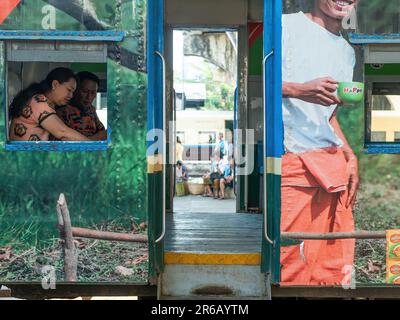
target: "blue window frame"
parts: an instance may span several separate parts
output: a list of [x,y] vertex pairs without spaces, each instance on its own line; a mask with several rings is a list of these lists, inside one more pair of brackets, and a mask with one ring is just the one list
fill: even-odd
[[[107,55],[107,49],[106,42],[118,42],[123,40],[124,36],[124,32],[110,31],[69,31],[65,32],[61,31],[0,31],[0,41],[7,43],[11,41],[25,40],[31,42],[57,41],[79,42],[93,43],[94,42],[103,44],[105,48],[104,63],[107,63],[106,59]],[[110,142],[111,130],[108,126],[107,133],[107,140],[103,141],[14,141],[5,141],[4,145],[6,151],[56,151],[60,152],[81,151],[102,151],[107,149]],[[6,76],[4,89],[3,102],[5,116],[5,127],[7,131],[7,138],[9,125],[8,116],[8,103],[7,98],[8,94],[7,71]],[[7,70],[8,62],[6,55],[4,64]],[[35,62],[41,61],[40,58],[34,57]],[[63,62],[77,62],[67,60]],[[81,61],[85,63],[90,61]]]
[[[397,117],[395,120],[395,110],[391,107],[393,104],[390,100],[392,96],[400,97],[400,70],[400,51],[400,34],[362,34],[354,33],[349,35],[350,42],[363,47],[364,61],[365,101],[364,107],[365,123],[364,145],[365,153],[370,154],[400,154],[400,144],[399,137],[396,138],[396,132],[400,130],[400,126],[391,128],[379,125],[381,117],[386,121],[393,116],[393,124],[398,123]],[[390,44],[390,50],[387,49]]]

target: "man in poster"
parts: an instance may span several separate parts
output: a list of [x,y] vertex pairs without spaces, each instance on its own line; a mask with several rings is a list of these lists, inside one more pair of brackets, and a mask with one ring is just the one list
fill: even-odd
[[[347,141],[336,118],[337,107],[341,102],[336,95],[337,84],[342,81],[352,81],[355,62],[354,50],[341,34],[342,22],[355,8],[358,0],[315,0],[314,9],[309,13],[300,12],[283,16],[282,52],[283,74],[283,109],[285,154],[282,160],[282,207],[281,232],[312,232],[316,233],[349,232],[354,231],[354,223],[352,211],[359,183],[357,159]],[[281,285],[348,285],[350,279],[347,275],[353,266],[355,240],[305,240],[299,245],[281,247]]]

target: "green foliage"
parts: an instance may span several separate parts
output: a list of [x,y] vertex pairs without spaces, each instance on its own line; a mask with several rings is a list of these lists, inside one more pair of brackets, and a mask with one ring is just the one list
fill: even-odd
[[343,132],[345,135],[348,142],[358,157],[360,157],[363,155],[364,135],[364,106],[362,102],[356,107],[349,108],[343,107],[339,107],[338,115],[338,119]]
[[382,6],[382,0],[369,0],[367,1],[359,1],[358,8],[358,28],[357,32],[362,33],[374,34],[381,33],[398,33],[400,32],[398,23],[400,15],[400,0],[386,0]]
[[[400,169],[398,165],[400,159],[400,155],[369,155],[365,153],[363,149],[364,139],[364,111],[363,104],[356,108],[345,108],[341,107],[339,111],[339,121],[348,141],[355,152],[359,160],[359,171],[361,182],[361,186],[358,197],[357,205],[354,212],[357,230],[383,230],[400,228],[400,208],[398,204],[400,200]],[[357,241],[356,248],[356,259],[355,263],[357,282],[362,283],[374,283],[381,284],[385,283],[385,272],[386,242],[383,240],[363,240]]]
[[[78,270],[77,268],[78,281],[87,282],[117,282],[121,281],[138,282],[142,283],[147,281],[148,257],[147,253],[148,249],[146,244],[114,242],[94,240],[82,240],[79,242],[78,255]],[[43,276],[41,272],[43,266],[51,266],[55,268],[56,276],[56,281],[64,281],[64,267],[61,248],[58,238],[49,238],[40,248],[33,244],[30,248],[13,247],[12,263],[6,260],[0,260],[0,279],[5,282],[14,282],[18,281],[27,282],[35,281],[40,282]],[[115,232],[130,232],[130,224],[120,219],[106,222],[100,225],[89,225],[93,229],[97,229]],[[116,269],[121,266],[133,271],[133,275],[125,276],[121,275]]]
[[388,183],[395,186],[400,183],[400,169],[397,165],[400,159],[400,155],[391,155],[387,154],[377,155],[370,155],[365,153],[364,148],[364,107],[361,103],[359,107],[353,108],[348,108],[340,107],[338,117],[341,127],[349,143],[359,160],[359,169],[361,177],[363,183]]
[[[398,204],[400,200],[400,193],[398,188],[389,183],[373,183],[364,181],[359,192],[357,204],[354,213],[357,230],[369,230],[374,231],[400,228],[400,208]],[[383,239],[363,240],[357,241],[356,250],[356,258],[355,265],[356,269],[357,281],[361,283],[385,283],[386,261],[386,241]]]
[[205,104],[205,109],[208,110],[230,111],[234,110],[234,95],[235,87],[229,84],[214,80],[216,71],[214,66],[209,63],[205,63],[206,67],[205,78],[206,85],[207,97]]
[[211,81],[207,83],[207,97],[205,105],[205,109],[207,110],[232,111],[234,108],[234,91],[235,89],[231,86],[225,83],[217,82],[213,82]]
[[216,66],[204,59],[196,65],[191,65],[191,68],[197,69],[200,74],[201,72],[201,78],[195,80],[181,79],[175,72],[174,77],[174,84],[176,85],[184,83],[206,83],[206,93],[205,110],[226,111],[232,111],[234,108],[234,99],[235,87],[228,83],[223,82],[215,80],[218,76],[218,72],[221,72]]

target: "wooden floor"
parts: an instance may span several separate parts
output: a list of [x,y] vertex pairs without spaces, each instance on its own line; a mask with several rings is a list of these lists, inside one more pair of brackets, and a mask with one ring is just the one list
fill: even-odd
[[[229,212],[214,212],[219,210],[212,210],[212,206],[213,202],[211,202],[206,213],[203,206],[198,208],[200,212],[195,212],[188,210],[167,214],[166,235],[165,248],[166,252],[214,253],[257,253],[261,252],[262,225],[262,215],[258,214],[253,214]],[[190,210],[196,210],[192,206]]]

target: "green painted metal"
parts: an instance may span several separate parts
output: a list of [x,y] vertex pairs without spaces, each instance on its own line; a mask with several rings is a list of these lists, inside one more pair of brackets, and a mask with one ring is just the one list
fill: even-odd
[[386,64],[378,65],[380,64],[373,65],[369,64],[365,64],[365,75],[368,76],[385,76],[396,75],[396,76],[400,75],[400,64]]
[[[261,211],[260,204],[260,197],[262,197],[262,193],[260,191],[260,182],[261,176],[259,171],[259,167],[260,165],[258,162],[259,158],[258,153],[259,152],[258,148],[254,148],[254,155],[253,155],[255,163],[253,172],[248,176],[248,181],[249,185],[248,192],[248,207],[251,208],[257,208]],[[262,160],[262,155],[261,158]]]
[[280,226],[281,194],[281,176],[272,174],[267,174],[267,203],[268,225],[268,233],[271,239],[274,239],[274,245],[272,246],[263,241],[262,244],[262,257],[261,268],[262,272],[266,272],[271,273],[272,277],[271,281],[275,284],[278,284],[280,280],[280,238],[279,234]]
[[[104,0],[72,1],[57,0],[51,1],[31,0],[21,2],[5,21],[0,26],[1,30],[50,30],[64,31],[123,30],[126,36],[121,43],[110,44],[106,69],[108,74],[108,123],[112,131],[110,144],[107,151],[63,153],[51,152],[8,152],[4,150],[6,135],[4,112],[0,116],[0,162],[3,169],[0,174],[0,195],[2,199],[0,209],[0,248],[13,242],[15,250],[26,250],[34,246],[44,246],[49,240],[58,236],[54,206],[60,192],[65,193],[69,204],[73,225],[87,227],[104,222],[117,220],[129,226],[131,218],[139,223],[148,219],[148,181],[154,178],[146,175],[146,121],[147,117],[146,100],[147,80],[145,62],[145,20],[146,14],[145,1],[139,0],[127,1]],[[0,88],[5,88],[5,67],[4,43],[0,41]],[[14,279],[20,281],[42,281],[39,273],[37,278]],[[89,70],[105,70],[105,66],[92,65]],[[8,237],[3,236],[12,228],[19,231]],[[5,90],[0,90],[1,98],[4,98]],[[79,70],[83,67],[75,65]]]
[[96,64],[78,63],[75,63],[71,64],[71,69],[75,72],[87,71],[97,73],[106,73],[107,71],[106,65],[102,64]]
[[249,47],[249,75],[254,75],[261,76],[262,74],[262,62],[261,64],[263,57],[263,39],[262,32],[257,38],[251,47]]
[[150,281],[155,284],[157,274],[159,274],[163,271],[164,267],[163,255],[164,251],[164,241],[158,244],[155,243],[155,240],[161,235],[162,229],[162,221],[159,217],[161,216],[162,210],[162,203],[156,195],[162,194],[162,172],[148,174],[149,184],[149,212],[152,214],[149,214],[149,249],[150,267],[149,271],[150,277]]

